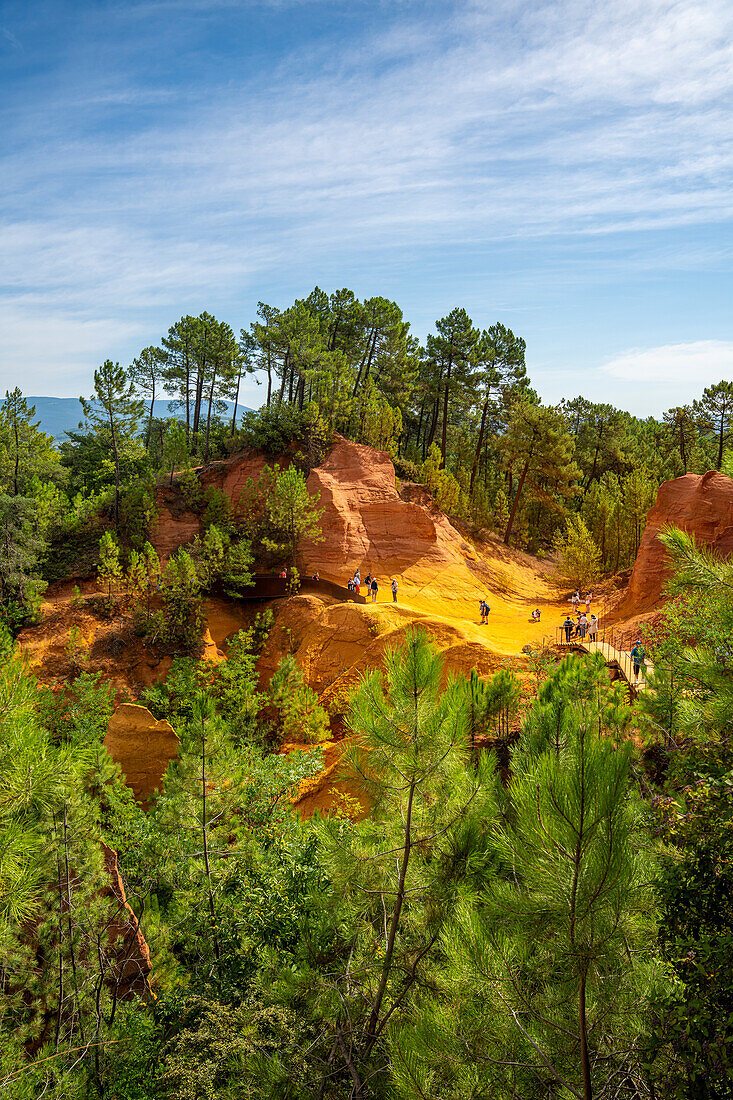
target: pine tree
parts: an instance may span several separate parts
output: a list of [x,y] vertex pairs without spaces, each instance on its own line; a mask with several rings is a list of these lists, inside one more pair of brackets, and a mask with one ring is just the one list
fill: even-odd
[[274,467],[271,490],[266,497],[265,504],[269,531],[264,543],[273,553],[280,554],[290,566],[294,566],[297,548],[301,540],[322,541],[320,520],[323,512],[309,492],[303,474],[293,466],[284,470]]
[[5,399],[0,408],[0,480],[4,489],[13,496],[30,495],[30,489],[33,479],[46,479],[60,475],[58,456],[51,438],[39,430],[39,422],[35,420],[35,405],[30,407],[17,386],[13,391],[6,391]]
[[302,671],[292,655],[287,653],[282,659],[272,678],[270,686],[270,696],[273,703],[280,711],[279,733],[284,741],[314,743],[327,740],[330,734],[330,725],[327,713],[319,702],[317,695],[306,682]]
[[121,563],[119,546],[113,533],[108,531],[104,533],[99,543],[99,557],[97,569],[97,580],[99,585],[107,588],[107,603],[108,609],[112,604],[112,593],[113,585],[123,577],[123,571]]
[[109,433],[115,472],[115,499],[114,508],[115,526],[119,528],[120,472],[120,461],[121,451],[127,440],[136,435],[138,423],[143,411],[141,403],[135,399],[133,383],[124,368],[110,360],[106,360],[94,373],[94,394],[88,399],[80,398],[85,418],[97,432]]
[[129,377],[138,392],[149,402],[148,419],[145,437],[146,450],[150,451],[152,426],[156,394],[162,382],[164,366],[166,362],[166,354],[161,348],[150,346],[142,350],[139,355],[133,361],[129,369]]
[[556,572],[559,582],[580,590],[587,590],[600,576],[601,552],[594,542],[581,516],[577,515],[568,515],[565,532],[557,532],[554,542],[554,549],[557,556]]
[[[394,1062],[400,1097],[531,1096],[562,1095],[591,1100],[620,1074],[643,1087],[645,1016],[657,973],[648,960],[654,937],[652,870],[643,845],[643,814],[629,783],[632,744],[611,739],[619,730],[608,723],[604,662],[588,660],[586,674],[574,671],[580,659],[570,658],[558,688],[563,704],[563,740],[532,743],[514,755],[505,813],[492,829],[486,863],[494,872],[469,888],[443,941],[447,960],[442,979],[443,996],[421,1005],[421,1019],[394,1039]],[[573,694],[579,676],[585,676],[589,690]],[[606,712],[598,708],[599,689]]]
[[733,382],[722,381],[717,384],[706,388],[701,399],[694,402],[693,409],[700,431],[711,433],[715,437],[717,453],[716,470],[721,468],[725,446],[733,436]]
[[[340,1068],[340,1079],[353,1097],[372,1096],[370,1081],[376,1067],[383,1067],[388,1036],[415,997],[424,994],[426,978],[477,838],[474,823],[491,820],[495,812],[495,784],[490,760],[480,759],[477,770],[469,766],[468,711],[465,689],[452,680],[443,691],[443,660],[424,632],[409,631],[403,649],[387,653],[384,678],[378,671],[367,674],[351,701],[349,724],[350,738],[343,770],[371,810],[368,818],[350,829],[334,818],[319,824],[331,885],[327,903],[335,909],[344,938],[338,972],[324,980],[312,973],[303,975],[320,1029],[324,1029],[324,1086]],[[476,816],[464,817],[469,805]]]
[[580,471],[573,459],[573,443],[567,431],[562,417],[555,410],[544,408],[525,398],[516,402],[512,408],[508,428],[500,443],[505,471],[512,478],[519,476],[503,541],[509,544],[518,508],[526,490],[543,500],[550,491],[561,498],[573,495]]

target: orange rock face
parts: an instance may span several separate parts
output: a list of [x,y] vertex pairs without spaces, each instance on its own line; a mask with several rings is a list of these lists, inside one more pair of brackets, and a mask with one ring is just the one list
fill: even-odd
[[402,499],[396,488],[395,470],[387,453],[337,437],[337,442],[323,464],[312,471],[308,479],[308,490],[317,494],[324,511],[322,519],[323,542],[304,542],[299,549],[302,563],[309,573],[317,569],[325,576],[342,584],[360,566],[363,578],[367,570],[377,573],[383,585],[388,576],[419,572],[428,577],[449,565],[464,564],[464,555],[471,550],[439,509],[433,507],[426,497],[418,502]]
[[649,611],[657,607],[663,598],[663,590],[671,574],[667,552],[656,536],[665,525],[673,525],[695,536],[698,545],[710,549],[723,558],[733,553],[733,480],[716,471],[711,471],[703,475],[689,474],[662,484],[658,491],[656,503],[648,514],[646,525],[624,599],[617,609],[617,615],[622,619]]
[[160,786],[169,761],[178,755],[179,739],[167,720],[157,720],[145,706],[125,703],[117,707],[110,719],[105,744],[106,749],[121,768],[138,801],[145,805]]

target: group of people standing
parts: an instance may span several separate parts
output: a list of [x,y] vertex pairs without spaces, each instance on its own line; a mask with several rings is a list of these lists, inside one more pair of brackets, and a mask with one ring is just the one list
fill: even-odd
[[570,642],[571,638],[578,637],[584,639],[588,635],[589,640],[596,641],[598,626],[598,620],[595,614],[588,614],[584,612],[580,612],[577,616],[577,621],[575,621],[568,615],[562,626],[565,632],[566,642]]
[[[377,602],[379,586],[376,576],[368,572],[364,579],[363,584],[367,593],[371,593],[371,600],[374,604]],[[348,590],[354,592],[359,596],[362,585],[360,570],[358,567],[353,577],[348,580]],[[393,577],[391,583],[391,589],[393,602],[397,602],[398,583],[397,579]]]
[[[586,593],[585,597],[581,597],[580,591],[576,589],[570,600],[573,610],[574,620],[569,613],[562,625],[567,642],[576,636],[584,640],[587,634],[590,640],[595,641],[598,628],[598,620],[595,614],[591,614],[591,605],[594,597],[592,592]],[[581,603],[585,605],[584,609],[579,610]]]

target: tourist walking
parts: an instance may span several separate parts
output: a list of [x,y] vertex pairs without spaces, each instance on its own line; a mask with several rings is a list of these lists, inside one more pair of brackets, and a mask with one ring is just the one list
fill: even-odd
[[571,598],[571,601],[573,609],[573,614],[576,614],[577,612],[580,600],[580,594],[578,590],[576,590]]
[[592,591],[586,594],[585,602],[586,612],[588,614],[590,613],[591,605],[593,598]]
[[398,584],[397,579],[393,577],[391,584],[391,589],[393,598],[393,602],[397,603]]
[[568,615],[561,627],[564,629],[566,640],[566,644],[570,642],[571,638],[575,625],[571,617]]
[[378,585],[376,577],[371,579],[370,589],[371,589],[372,602],[377,603]]
[[631,656],[633,664],[634,678],[635,676],[634,684],[638,683],[639,676],[640,672],[644,665],[645,659],[645,651],[641,640],[639,637],[631,651]]
[[579,634],[581,639],[584,641],[588,626],[588,619],[585,613],[581,613],[578,619],[578,625],[576,630],[576,634]]
[[598,620],[595,614],[592,614],[589,621],[588,630],[589,639],[595,642],[597,633],[598,625]]

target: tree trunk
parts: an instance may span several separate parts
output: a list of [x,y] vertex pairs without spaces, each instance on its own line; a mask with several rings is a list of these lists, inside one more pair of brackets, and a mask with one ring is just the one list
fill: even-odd
[[281,384],[278,397],[278,406],[282,405],[284,397],[284,393],[289,362],[289,352],[286,352],[283,362],[283,371],[281,379]]
[[513,526],[515,516],[527,473],[531,462],[532,452],[530,451],[524,466],[517,489],[503,540],[506,545],[509,545],[510,536]]
[[589,1053],[588,1048],[586,1002],[586,975],[583,971],[580,976],[579,989],[579,1004],[578,1008],[580,1040],[580,1050],[583,1086],[583,1100],[593,1100]]
[[441,447],[441,451],[444,467],[446,462],[447,444],[447,428],[450,384],[452,369],[452,358],[449,358],[447,369],[444,391],[443,412]]
[[14,420],[15,454],[14,475],[14,495],[18,496],[19,461],[19,444],[18,423],[17,410]]
[[211,924],[212,940],[217,967],[220,966],[221,958],[217,930],[216,913],[214,901],[208,846],[206,787],[206,739],[203,716],[201,720],[202,724],[201,738],[202,742],[202,829],[204,864],[207,882],[208,905]]
[[[366,348],[358,369],[352,394],[352,397],[355,397],[361,383],[361,376],[365,363],[370,364],[373,351],[374,344],[376,340],[376,328],[368,335]],[[369,367],[367,367],[367,376],[368,372]]]
[[111,394],[108,394],[108,403],[107,410],[109,416],[113,454],[115,469],[115,529],[119,531],[119,513],[120,479],[118,449],[112,407],[112,399]]
[[205,442],[205,448],[204,461],[208,463],[209,456],[210,422],[216,376],[216,365],[214,365],[210,390],[209,392]]
[[152,386],[152,393],[149,414],[148,427],[146,435],[146,449],[149,453],[152,430],[152,423],[154,410],[155,396],[155,382],[153,379]]
[[366,1039],[363,1055],[367,1059],[375,1042],[380,1011],[390,973],[402,907],[406,893],[405,887],[407,870],[411,852],[411,821],[416,783],[414,777],[411,781],[404,827],[404,843],[394,908],[389,929],[387,942],[378,989],[368,1022]]
[[439,387],[438,395],[435,400],[430,430],[423,453],[426,458],[427,454],[434,440],[437,427],[440,403],[440,389]]
[[473,493],[474,483],[478,469],[481,451],[482,449],[490,397],[490,389],[487,393],[483,408],[479,434],[477,444],[470,480],[469,489],[469,493]]

